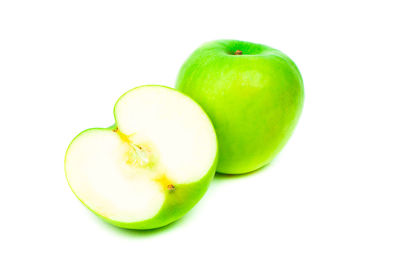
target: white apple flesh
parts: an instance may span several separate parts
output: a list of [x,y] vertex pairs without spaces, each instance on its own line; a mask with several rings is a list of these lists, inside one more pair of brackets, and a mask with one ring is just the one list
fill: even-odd
[[205,192],[214,174],[216,166],[217,150],[216,136],[212,124],[203,110],[190,98],[170,88],[159,86],[144,86],[133,89],[122,96],[117,102],[114,109],[116,124],[115,128],[98,128],[85,130],[73,140],[66,153],[65,169],[68,182],[75,195],[92,211],[109,222],[121,227],[135,229],[147,229],[160,227],[180,218],[198,202]]

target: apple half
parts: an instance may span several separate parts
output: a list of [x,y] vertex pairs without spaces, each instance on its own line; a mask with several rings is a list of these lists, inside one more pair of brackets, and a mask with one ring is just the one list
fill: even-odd
[[110,223],[123,228],[136,229],[150,229],[164,226],[180,218],[186,213],[202,198],[215,174],[217,158],[217,138],[211,122],[206,114],[199,105],[187,96],[173,89],[162,86],[143,86],[132,89],[119,98],[114,109],[115,125],[109,128],[96,128],[85,130],[73,139],[67,150],[65,160],[65,172],[70,187],[79,200],[93,212]]

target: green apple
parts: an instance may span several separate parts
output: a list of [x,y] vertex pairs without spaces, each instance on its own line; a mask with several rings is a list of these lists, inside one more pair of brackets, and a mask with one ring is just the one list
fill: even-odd
[[211,122],[200,106],[187,96],[173,89],[161,86],[142,86],[129,91],[119,98],[114,108],[115,126],[108,128],[94,128],[83,131],[72,141],[67,150],[65,160],[65,171],[68,182],[73,192],[84,205],[101,218],[117,226],[132,229],[149,229],[164,226],[180,218],[192,208],[204,195],[215,173],[217,157],[217,138]]
[[253,171],[269,163],[283,147],[291,135],[296,125],[302,110],[304,95],[302,78],[298,69],[292,60],[280,51],[264,45],[234,40],[219,40],[204,44],[189,57],[180,70],[175,87],[191,97],[202,106],[213,122],[217,134],[219,149],[218,172],[230,174],[238,174]]

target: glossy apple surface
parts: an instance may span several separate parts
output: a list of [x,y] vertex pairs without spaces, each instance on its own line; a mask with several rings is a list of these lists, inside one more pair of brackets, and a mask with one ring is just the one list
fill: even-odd
[[222,173],[237,174],[253,171],[271,162],[287,142],[296,125],[302,110],[304,96],[302,76],[292,60],[280,51],[264,45],[232,40],[219,40],[204,44],[189,57],[180,70],[175,87],[191,97],[201,105],[210,117],[213,123],[217,134],[219,147],[219,158],[217,171]]

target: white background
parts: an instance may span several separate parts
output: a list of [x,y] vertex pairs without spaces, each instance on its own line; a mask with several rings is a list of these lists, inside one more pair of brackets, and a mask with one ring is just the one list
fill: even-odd
[[[0,140],[1,266],[274,266],[400,266],[400,123],[399,8],[394,1],[204,1],[10,1],[0,3],[0,97],[1,125]],[[173,86],[180,66],[193,50],[206,41],[224,38],[238,39],[266,44],[284,52],[296,62],[304,78],[306,99],[302,117],[292,138],[282,152],[270,166],[252,174],[238,177],[217,177],[201,202],[180,221],[160,230],[146,232],[122,230],[106,224],[92,214],[77,200],[68,187],[63,170],[64,153],[69,143],[76,134],[87,128],[113,125],[113,105],[120,95],[133,87],[145,84],[158,84]]]

